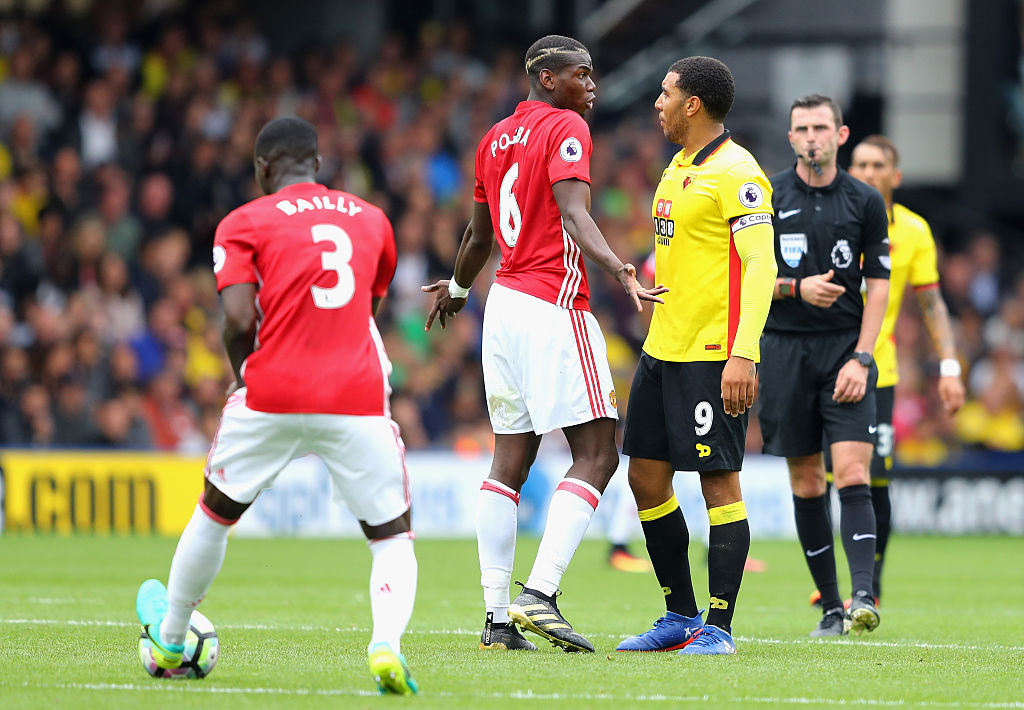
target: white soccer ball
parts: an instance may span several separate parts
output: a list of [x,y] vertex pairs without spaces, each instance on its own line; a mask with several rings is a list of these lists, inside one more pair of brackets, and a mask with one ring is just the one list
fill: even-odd
[[165,669],[158,666],[152,655],[152,644],[144,630],[141,634],[139,641],[139,656],[145,670],[154,677],[171,678],[204,678],[212,671],[218,659],[219,653],[219,639],[213,624],[204,615],[194,610],[190,619],[190,625],[185,637],[183,660],[179,668]]

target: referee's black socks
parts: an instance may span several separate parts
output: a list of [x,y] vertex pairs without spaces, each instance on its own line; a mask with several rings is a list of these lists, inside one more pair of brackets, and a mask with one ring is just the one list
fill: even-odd
[[838,589],[833,542],[833,535],[828,508],[828,499],[827,494],[816,497],[804,498],[793,495],[795,519],[798,536],[812,577],[821,595],[822,610],[828,611],[833,608],[842,608],[842,602]]
[[744,568],[750,545],[750,531],[744,501],[737,502],[708,509],[710,526],[708,558],[708,580],[710,600],[706,623],[723,629],[731,634],[731,622]]
[[840,509],[840,533],[850,570],[853,593],[863,590],[874,595],[873,580],[875,562],[876,536],[875,517],[870,487],[866,484],[849,486],[839,489]]
[[891,527],[891,504],[889,484],[888,479],[872,477],[871,492],[873,507],[875,515],[877,536],[875,550],[875,558],[873,580],[873,596],[879,600],[881,596],[881,577],[885,554]]
[[688,555],[689,534],[682,512],[674,495],[668,501],[654,508],[638,511],[645,537],[647,549],[658,580],[663,590],[667,610],[688,617],[696,616],[698,612],[693,590]]

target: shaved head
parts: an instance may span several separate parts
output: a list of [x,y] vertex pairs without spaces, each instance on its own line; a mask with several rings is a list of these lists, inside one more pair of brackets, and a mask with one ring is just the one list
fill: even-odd
[[263,159],[272,164],[285,160],[289,160],[297,164],[301,164],[307,161],[315,161],[318,150],[317,132],[309,122],[294,116],[286,116],[274,119],[265,125],[258,135],[255,143],[254,156]]

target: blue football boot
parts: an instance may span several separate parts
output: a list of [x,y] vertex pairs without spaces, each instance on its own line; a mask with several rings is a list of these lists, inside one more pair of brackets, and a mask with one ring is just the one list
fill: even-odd
[[700,635],[691,643],[678,652],[678,655],[728,655],[736,653],[736,648],[730,633],[719,627],[712,625],[705,625]]
[[662,617],[655,621],[653,627],[648,631],[624,640],[617,646],[616,651],[662,652],[682,649],[699,637],[704,627],[701,610],[697,615],[691,618],[669,611]]

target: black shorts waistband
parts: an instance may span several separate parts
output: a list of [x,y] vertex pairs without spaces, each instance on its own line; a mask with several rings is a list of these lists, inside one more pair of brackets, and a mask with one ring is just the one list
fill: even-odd
[[820,337],[859,337],[860,329],[851,329],[804,331],[776,330],[772,330],[764,329],[764,335],[770,335],[778,337],[792,337],[797,338]]

